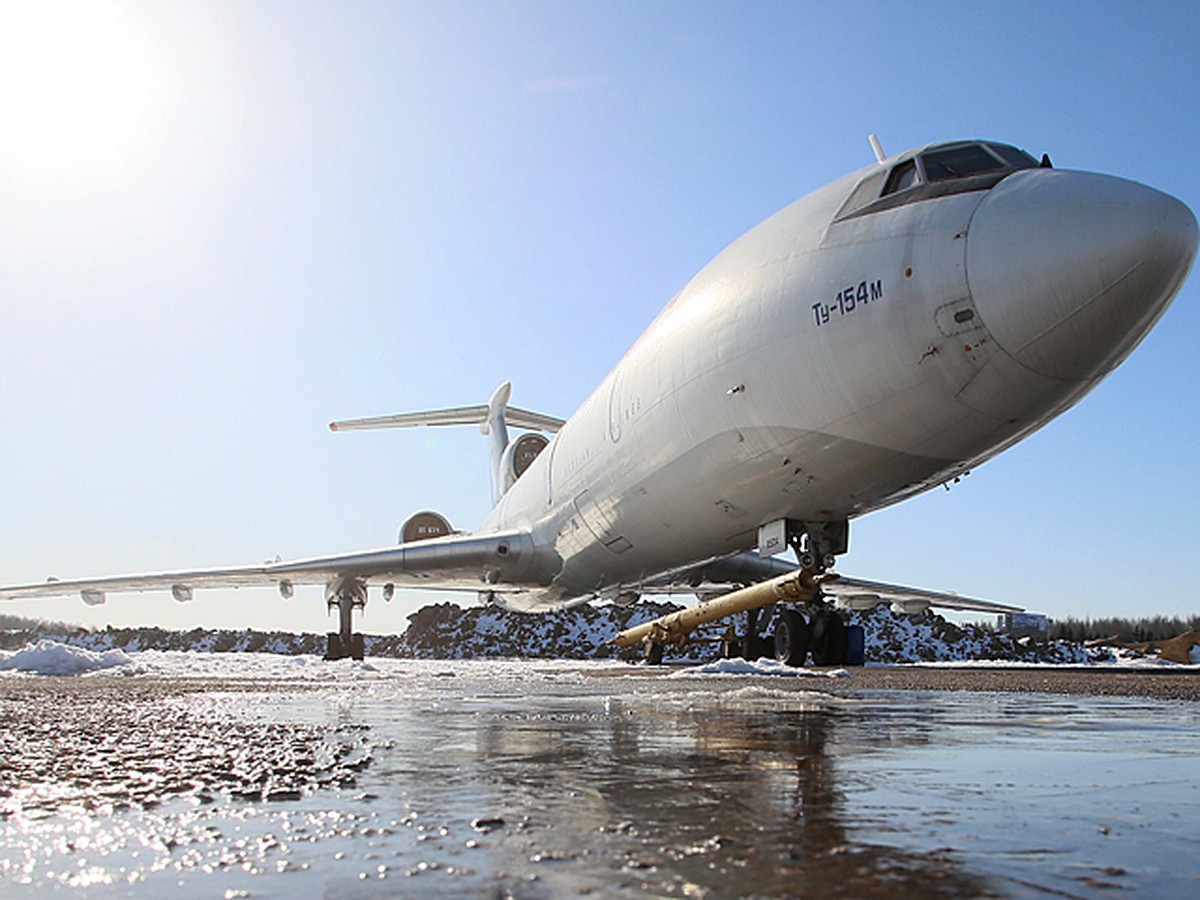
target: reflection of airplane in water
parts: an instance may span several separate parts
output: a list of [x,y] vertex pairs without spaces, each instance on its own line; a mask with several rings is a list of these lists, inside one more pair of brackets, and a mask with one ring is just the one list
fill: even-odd
[[[847,649],[841,619],[820,601],[825,574],[847,547],[851,519],[960,477],[1072,406],[1121,362],[1155,323],[1179,289],[1197,253],[1197,222],[1186,205],[1149,187],[1110,176],[1054,169],[1013,147],[986,140],[933,145],[884,159],[833,182],[788,206],[739,238],[687,283],[573,416],[565,421],[510,407],[507,384],[484,406],[335,423],[335,429],[477,422],[490,437],[494,508],[478,532],[455,533],[441,516],[422,513],[405,524],[400,546],[271,564],[53,582],[1,588],[0,599],[80,593],[87,602],[102,602],[106,592],[169,589],[178,601],[191,599],[194,588],[272,585],[289,597],[297,584],[320,583],[340,613],[340,632],[330,636],[329,656],[361,655],[361,636],[352,634],[352,612],[366,603],[368,586],[469,590],[516,610],[544,610],[597,598],[629,603],[642,594],[689,587],[702,592],[782,578],[752,597],[708,607],[713,617],[781,599],[808,606],[809,618],[791,610],[775,633],[779,657],[802,662],[811,643],[821,662],[838,662]],[[980,607],[961,598],[844,580],[823,586],[854,601]],[[699,623],[662,622],[639,637],[653,656]],[[508,424],[556,433],[552,439],[528,432],[509,442]],[[795,566],[772,558],[792,547],[803,571]]]
[[[562,718],[543,708],[534,716],[523,706],[481,721],[472,762],[459,755],[441,762],[471,786],[455,784],[459,793],[482,798],[482,807],[531,817],[530,845],[493,846],[493,853],[513,852],[513,860],[498,867],[515,871],[534,848],[548,858],[570,859],[575,886],[588,885],[593,867],[600,868],[607,892],[641,888],[656,896],[687,895],[686,884],[703,885],[713,896],[898,896],[984,896],[992,893],[983,879],[937,852],[924,852],[862,838],[881,822],[848,806],[846,761],[869,751],[881,722],[857,707],[844,709],[842,700],[810,693],[771,691],[757,699],[711,693],[695,684],[679,693],[655,689],[652,704],[634,695],[610,699],[604,715],[582,716],[578,697],[563,698]],[[909,722],[888,737],[888,746],[927,742],[927,736]],[[596,834],[588,849],[593,858],[580,858],[579,833]],[[536,825],[563,820],[573,823],[562,833]],[[613,860],[627,861],[615,874]]]

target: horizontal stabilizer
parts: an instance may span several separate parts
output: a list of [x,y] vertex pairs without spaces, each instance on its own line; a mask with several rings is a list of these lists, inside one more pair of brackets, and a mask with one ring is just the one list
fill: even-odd
[[[441,425],[481,425],[487,422],[489,406],[485,404],[366,418],[337,421],[330,424],[330,429],[334,431]],[[504,411],[507,423],[518,427],[534,429],[553,433],[563,426],[563,419],[510,406]]]

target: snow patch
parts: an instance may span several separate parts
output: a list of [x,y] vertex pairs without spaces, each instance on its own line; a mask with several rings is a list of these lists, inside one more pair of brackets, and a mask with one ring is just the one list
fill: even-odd
[[16,671],[42,675],[76,675],[124,667],[128,667],[131,674],[141,670],[130,656],[120,649],[97,652],[44,639],[13,652],[0,651],[0,670]]

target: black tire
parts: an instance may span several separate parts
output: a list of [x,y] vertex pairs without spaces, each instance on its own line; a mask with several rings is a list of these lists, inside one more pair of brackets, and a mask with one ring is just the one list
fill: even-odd
[[342,646],[340,635],[336,632],[327,632],[327,650],[324,659],[328,661],[335,661],[345,658],[347,654]]
[[358,661],[362,661],[365,657],[365,647],[364,636],[360,633],[354,633],[351,638],[351,645],[350,654],[351,658]]
[[793,609],[783,609],[778,618],[774,630],[775,658],[780,662],[793,667],[802,667],[809,652],[810,632],[808,623],[800,613]]
[[722,658],[727,659],[734,659],[741,658],[743,650],[743,641],[735,639],[727,639],[722,642]]
[[847,648],[847,638],[843,621],[837,613],[831,610],[823,610],[814,616],[812,631],[812,651],[814,664],[818,666],[839,666],[845,663]]
[[741,655],[745,660],[752,662],[769,654],[765,648],[766,640],[756,635],[754,636],[749,636],[744,640]]
[[657,642],[648,642],[645,646],[645,657],[647,664],[657,666],[663,664],[664,645]]

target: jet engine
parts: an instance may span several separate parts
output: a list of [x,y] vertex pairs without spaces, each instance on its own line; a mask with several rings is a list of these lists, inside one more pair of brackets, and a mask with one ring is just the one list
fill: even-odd
[[421,511],[410,516],[402,525],[398,538],[400,543],[409,543],[441,537],[455,533],[449,522],[444,516],[432,511]]
[[519,479],[548,444],[549,440],[544,435],[535,433],[524,433],[509,443],[505,449],[501,465],[502,489],[505,492]]

